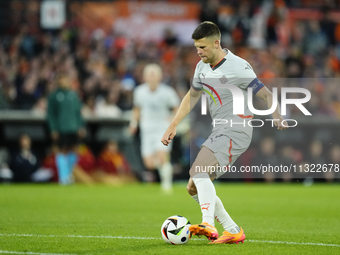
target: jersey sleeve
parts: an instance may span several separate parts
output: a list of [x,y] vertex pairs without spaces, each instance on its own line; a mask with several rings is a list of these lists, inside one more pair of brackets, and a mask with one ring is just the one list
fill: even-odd
[[194,90],[198,91],[202,89],[203,87],[204,86],[200,83],[201,81],[201,80],[199,76],[200,76],[200,68],[201,70],[200,66],[201,60],[196,66],[194,76],[192,80],[192,82],[191,86]]
[[237,77],[239,80],[238,87],[240,87],[242,89],[252,88],[253,94],[256,94],[264,85],[257,77],[250,64],[246,61],[244,61],[244,63],[240,65],[237,71]]

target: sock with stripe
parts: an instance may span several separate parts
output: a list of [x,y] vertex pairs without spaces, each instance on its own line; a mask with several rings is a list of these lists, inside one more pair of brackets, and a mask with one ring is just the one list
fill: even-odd
[[216,191],[214,186],[208,174],[206,173],[200,173],[198,174],[197,174],[192,178],[195,184],[196,188],[198,192],[198,200],[201,208],[202,216],[202,222],[206,222],[214,227],[215,200],[216,196]]
[[[239,227],[232,219],[225,209],[222,202],[218,196],[216,196],[215,201],[215,213],[214,215],[216,220],[221,224],[224,229],[225,230],[233,234],[236,234],[240,232],[240,228]],[[198,203],[199,203],[198,193],[197,195],[192,196],[193,199]]]

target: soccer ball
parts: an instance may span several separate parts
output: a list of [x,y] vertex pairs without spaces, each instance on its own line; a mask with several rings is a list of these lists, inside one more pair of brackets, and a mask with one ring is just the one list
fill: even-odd
[[175,245],[178,244],[184,244],[188,242],[190,238],[189,228],[191,224],[185,217],[177,215],[169,217],[165,220],[161,228],[161,232],[163,240],[167,243]]

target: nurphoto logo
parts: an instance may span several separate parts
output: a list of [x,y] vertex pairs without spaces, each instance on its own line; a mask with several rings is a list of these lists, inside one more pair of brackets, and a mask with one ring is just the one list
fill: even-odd
[[[295,105],[305,116],[309,116],[313,115],[302,105],[307,102],[311,99],[311,95],[310,91],[304,88],[292,87],[281,87],[281,112],[282,116],[287,115],[287,105]],[[244,116],[245,108],[245,98],[244,94],[240,88],[236,86],[228,84],[224,84],[220,86],[214,86],[219,88],[228,89],[232,95],[233,115],[238,115]],[[272,88],[273,99],[271,108],[266,110],[259,110],[254,108],[253,101],[253,88],[248,86],[247,90],[248,94],[247,99],[247,105],[250,112],[257,115],[263,116],[272,114],[278,106],[278,88],[274,87]],[[220,96],[214,87],[205,83],[197,82],[211,90],[211,92],[203,88],[199,88],[206,92],[211,98],[217,107],[217,103],[213,94],[214,94],[219,101],[221,106],[223,105],[222,101]],[[264,120],[258,119],[252,119],[247,121],[249,126],[256,127],[262,127],[264,124]],[[206,116],[206,111],[207,105],[206,103],[207,99],[205,94],[202,94],[201,99],[201,114]],[[213,119],[213,126],[221,124],[225,124],[229,123],[232,125],[232,120],[222,119]],[[287,98],[288,93],[301,94],[305,96],[301,98]],[[294,127],[298,124],[296,120],[292,119],[285,119],[288,121],[292,121],[296,123],[290,127]],[[262,123],[256,126],[251,123],[255,121]],[[238,122],[233,124],[241,124],[246,125],[246,119],[241,123]],[[273,126],[274,124],[272,119],[266,119],[265,121],[271,121]]]

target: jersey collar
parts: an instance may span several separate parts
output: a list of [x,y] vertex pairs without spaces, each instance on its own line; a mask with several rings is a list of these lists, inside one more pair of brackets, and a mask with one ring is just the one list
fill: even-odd
[[[215,65],[214,66],[210,65],[210,66],[213,71],[220,67],[226,60],[226,57],[227,55],[226,56],[222,59]],[[228,54],[229,50],[228,52],[228,49],[223,49],[223,51],[227,54]]]

